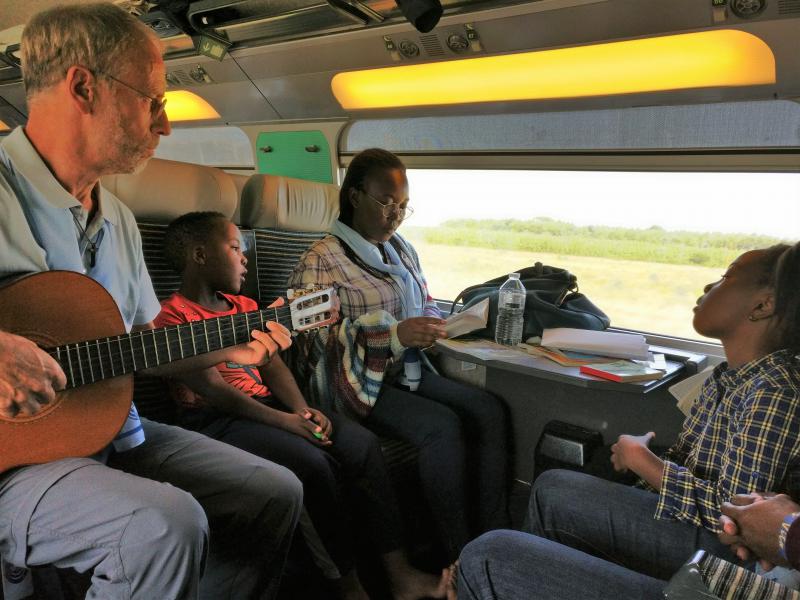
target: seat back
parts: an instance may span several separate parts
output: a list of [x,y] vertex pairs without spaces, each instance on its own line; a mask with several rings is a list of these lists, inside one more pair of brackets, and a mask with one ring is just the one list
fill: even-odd
[[289,275],[305,251],[316,241],[325,236],[331,225],[338,216],[338,186],[279,176],[259,174],[251,176],[242,190],[240,217],[242,223],[254,231],[256,263],[258,272],[258,301],[263,304],[270,304],[276,297],[285,295]]
[[[237,173],[228,173],[236,188],[237,198],[239,200],[242,196],[242,191],[250,176],[245,174]],[[235,224],[240,225],[241,223],[240,208],[241,204],[238,200],[236,207],[231,219]]]

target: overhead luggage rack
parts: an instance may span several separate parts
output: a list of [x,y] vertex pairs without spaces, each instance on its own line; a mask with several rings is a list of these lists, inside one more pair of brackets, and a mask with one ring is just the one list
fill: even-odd
[[[404,23],[405,19],[394,0],[198,0],[190,3],[186,15],[189,23],[199,32],[204,29],[212,29],[225,35],[237,47],[255,46],[270,42],[278,42],[356,30],[375,26]],[[444,15],[522,3],[518,0],[442,0]],[[140,17],[163,39],[181,35],[180,30],[171,24],[168,16],[157,8]]]

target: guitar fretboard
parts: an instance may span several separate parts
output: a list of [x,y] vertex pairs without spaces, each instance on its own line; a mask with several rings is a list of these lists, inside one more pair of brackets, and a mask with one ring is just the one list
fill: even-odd
[[287,306],[236,314],[188,323],[59,346],[48,351],[61,365],[67,377],[67,389],[146,369],[251,341],[251,330],[265,328],[265,321],[276,321],[291,330],[292,326],[290,310]]

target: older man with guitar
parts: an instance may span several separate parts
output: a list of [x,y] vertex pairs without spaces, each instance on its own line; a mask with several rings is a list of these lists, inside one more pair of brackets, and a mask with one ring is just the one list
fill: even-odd
[[27,125],[14,131],[0,144],[0,277],[29,274],[0,290],[0,485],[0,557],[18,567],[52,564],[92,573],[90,598],[249,598],[274,596],[302,501],[302,486],[289,470],[198,434],[141,419],[131,403],[131,372],[143,370],[160,375],[207,367],[222,361],[259,365],[291,343],[286,329],[259,316],[253,321],[199,330],[153,330],[151,321],[160,310],[143,259],[140,236],[130,210],[98,183],[101,175],[133,172],[151,156],[161,136],[171,129],[164,109],[165,71],[157,38],[134,17],[108,3],[55,8],[35,16],[24,29],[21,52],[29,113]]

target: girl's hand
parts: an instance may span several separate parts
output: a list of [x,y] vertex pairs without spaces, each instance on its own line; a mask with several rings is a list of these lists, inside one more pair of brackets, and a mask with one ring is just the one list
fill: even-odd
[[655,433],[651,431],[646,434],[641,436],[625,435],[621,435],[616,443],[610,447],[612,453],[611,460],[614,469],[619,472],[624,472],[630,469],[635,471],[637,470],[634,466],[641,457],[646,454],[650,441],[655,437]]

